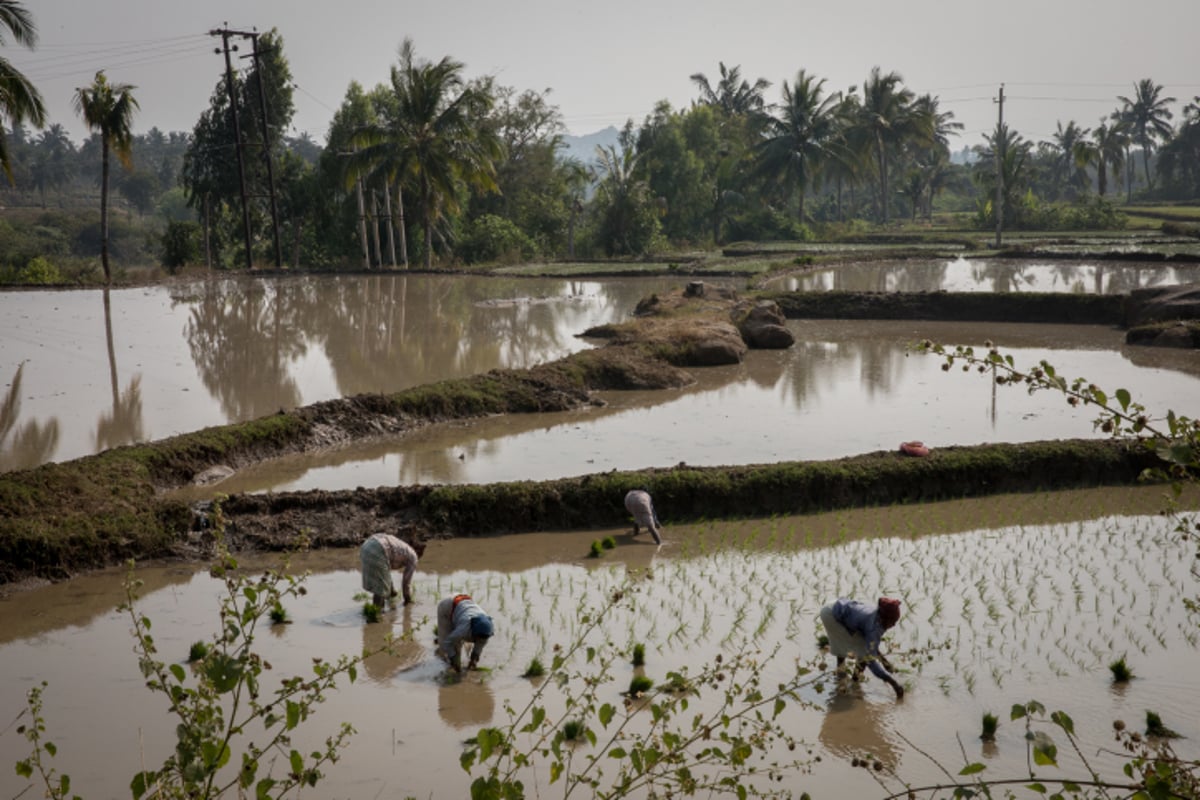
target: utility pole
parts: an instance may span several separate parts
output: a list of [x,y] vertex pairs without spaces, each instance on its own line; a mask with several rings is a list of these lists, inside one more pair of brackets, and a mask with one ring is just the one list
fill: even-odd
[[997,101],[999,113],[995,144],[994,149],[996,176],[996,197],[995,201],[996,221],[996,228],[995,249],[1000,249],[1002,244],[1003,210],[1003,173],[1002,166],[1004,157],[1005,135],[1003,128],[1004,85],[1001,84]]
[[[222,37],[226,72],[226,81],[234,127],[235,141],[235,148],[237,159],[239,183],[243,214],[245,252],[247,269],[253,269],[249,210],[246,187],[243,146],[231,60],[229,38],[237,33],[224,28],[210,31],[209,35]],[[219,49],[214,52],[223,52]]]
[[263,145],[263,157],[266,167],[272,218],[276,268],[282,268],[282,258],[279,229],[279,221],[270,145],[267,102],[259,59],[260,51],[258,47],[258,32],[248,34],[243,32],[242,37],[250,38],[252,42],[252,55],[257,81],[261,115],[260,126]]

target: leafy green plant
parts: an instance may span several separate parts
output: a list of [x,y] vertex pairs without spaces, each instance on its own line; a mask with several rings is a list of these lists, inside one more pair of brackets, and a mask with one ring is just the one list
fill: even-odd
[[[392,638],[358,656],[341,656],[332,661],[314,657],[310,675],[282,676],[273,692],[264,685],[273,666],[254,649],[258,625],[287,599],[305,595],[304,576],[290,575],[286,559],[279,568],[251,573],[242,570],[224,545],[224,521],[219,501],[214,503],[210,523],[218,544],[210,574],[221,584],[220,629],[209,642],[196,642],[191,653],[198,656],[190,673],[180,665],[160,661],[149,618],[137,610],[142,582],[135,577],[132,561],[125,585],[126,599],[119,608],[131,619],[135,653],[147,688],[167,701],[167,711],[175,720],[176,746],[159,768],[137,771],[130,784],[133,798],[216,798],[229,795],[280,798],[320,782],[323,767],[336,761],[354,729],[345,722],[317,748],[305,754],[292,745],[292,738],[343,677],[353,682],[363,659],[394,646]],[[66,798],[71,787],[68,775],[57,775],[47,761],[58,751],[46,737],[41,711],[43,685],[30,691],[26,707],[32,722],[21,730],[33,748],[30,756],[16,764],[17,774],[42,781],[47,797]],[[285,771],[275,767],[278,755],[282,753]]]

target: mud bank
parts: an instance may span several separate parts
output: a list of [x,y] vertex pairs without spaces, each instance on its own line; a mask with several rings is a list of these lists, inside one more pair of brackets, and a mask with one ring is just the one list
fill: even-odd
[[236,547],[252,549],[286,549],[303,536],[314,547],[356,546],[369,532],[383,530],[418,540],[552,530],[611,528],[629,521],[622,500],[629,489],[646,488],[653,494],[659,515],[680,522],[810,513],[850,507],[889,506],[996,494],[1131,484],[1158,460],[1148,448],[1120,441],[1061,440],[1045,442],[940,448],[921,458],[882,452],[828,461],[793,462],[733,467],[693,467],[682,464],[669,469],[605,473],[552,481],[471,485],[394,487],[336,492],[317,491],[229,496],[222,504],[230,540]]

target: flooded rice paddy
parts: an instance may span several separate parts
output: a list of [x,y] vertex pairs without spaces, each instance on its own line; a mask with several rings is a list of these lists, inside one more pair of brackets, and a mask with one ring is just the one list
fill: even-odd
[[641,298],[681,283],[677,278],[639,278],[606,281],[391,274],[384,276],[304,276],[264,279],[243,277],[110,291],[87,290],[0,292],[0,403],[0,471],[75,458],[112,447],[255,418],[323,400],[369,392],[389,392],[504,367],[523,368],[590,347],[576,335],[591,326],[627,317]]
[[833,268],[817,269],[776,279],[767,284],[771,289],[792,291],[981,292],[1031,292],[1101,294],[1127,293],[1135,289],[1192,282],[1200,278],[1200,265],[1168,266],[1160,262],[1111,262],[1045,261],[1010,259],[981,259],[960,257],[955,259],[917,259],[897,261],[875,261],[841,264]]
[[[1112,746],[1111,723],[1117,718],[1140,730],[1148,708],[1193,742],[1200,736],[1200,670],[1195,670],[1197,627],[1178,600],[1194,591],[1187,550],[1172,540],[1158,487],[1036,494],[895,508],[676,526],[664,508],[665,542],[661,549],[625,530],[550,533],[430,543],[415,581],[416,606],[387,612],[382,623],[366,624],[361,617],[356,552],[331,550],[295,558],[293,567],[311,570],[307,595],[287,604],[292,624],[275,626],[257,642],[278,676],[308,673],[313,660],[377,645],[389,631],[412,632],[413,641],[367,662],[357,682],[330,694],[296,742],[306,751],[349,721],[358,733],[313,797],[462,798],[471,778],[457,766],[463,743],[482,726],[505,724],[508,707],[523,708],[537,685],[520,676],[534,656],[544,662],[581,632],[583,613],[623,586],[628,593],[589,642],[612,661],[612,680],[599,694],[618,708],[633,671],[627,655],[635,642],[646,645],[645,674],[660,684],[670,671],[689,670],[758,647],[766,686],[789,677],[797,664],[819,658],[816,618],[820,606],[839,596],[902,598],[905,614],[884,642],[909,692],[900,702],[876,679],[842,687],[818,672],[781,716],[785,729],[801,743],[794,755],[811,760],[809,774],[789,774],[781,785],[819,797],[882,797],[904,780],[916,784],[946,780],[929,756],[956,773],[964,759],[984,762],[992,776],[1027,777],[1023,726],[1007,721],[1010,706],[1036,699],[1073,716],[1083,750],[1104,775],[1115,776],[1115,759],[1096,753]],[[18,717],[24,692],[44,679],[47,733],[59,750],[54,766],[72,777],[72,791],[91,798],[127,797],[130,776],[167,756],[172,738],[165,703],[142,687],[126,616],[117,611],[122,573],[109,571],[0,600],[0,678],[6,719]],[[147,587],[138,608],[152,619],[161,658],[181,663],[191,642],[211,637],[219,586],[206,572],[170,565],[138,570]],[[432,617],[439,597],[468,590],[496,620],[497,634],[483,656],[484,671],[450,683],[432,652]],[[11,764],[27,752],[11,725],[0,736],[0,761]],[[1038,767],[1039,775],[1086,777],[1063,741],[1059,744],[1061,771]],[[1113,686],[1106,664],[1124,655],[1138,677],[1123,687]],[[994,747],[977,739],[985,711],[1002,719]],[[618,545],[602,559],[585,558],[591,540],[610,534]],[[11,768],[0,771],[0,795],[15,796],[24,785]],[[524,776],[529,794],[548,791],[545,769]],[[560,718],[564,699],[552,688],[545,699],[552,720]],[[693,698],[693,713],[709,709],[716,691]],[[879,772],[850,766],[858,757],[880,762]],[[648,714],[634,715],[634,729],[648,725]],[[580,656],[572,669],[591,670]],[[584,744],[576,757],[597,752]]]
[[910,343],[926,337],[945,343],[982,345],[989,338],[1026,369],[1047,358],[1066,377],[1084,376],[1109,390],[1124,386],[1150,408],[1186,408],[1200,398],[1200,356],[1194,351],[1126,346],[1121,331],[1097,326],[881,321],[788,321],[798,341],[787,351],[752,351],[741,365],[692,370],[698,383],[678,391],[600,393],[606,407],[536,415],[509,415],[436,426],[397,438],[356,444],[333,452],[292,456],[255,465],[220,483],[188,492],[197,496],[247,491],[354,488],[419,483],[463,483],[548,479],[607,471],[672,466],[681,462],[698,466],[823,459],[896,448],[900,442],[918,438],[932,447],[1097,436],[1091,410],[1069,408],[1062,396],[993,385],[988,375],[944,373],[937,358],[910,353]]

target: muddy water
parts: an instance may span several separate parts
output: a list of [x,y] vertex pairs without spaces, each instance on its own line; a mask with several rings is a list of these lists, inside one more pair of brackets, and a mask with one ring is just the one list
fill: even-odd
[[942,259],[865,262],[839,265],[835,268],[814,270],[777,279],[769,283],[769,288],[793,291],[877,291],[900,292],[941,291],[962,292],[1058,292],[1092,294],[1118,294],[1141,288],[1191,282],[1200,279],[1200,265],[1169,267],[1160,263],[1119,262],[1033,261],[1006,259],[969,259],[960,257],[952,260]]
[[[633,672],[624,655],[634,642],[646,644],[646,674],[660,682],[669,672],[729,658],[746,643],[780,650],[764,666],[767,686],[789,675],[796,661],[817,658],[815,617],[820,606],[838,595],[872,597],[884,592],[903,599],[905,615],[886,641],[909,692],[901,704],[875,679],[839,690],[831,680],[813,681],[784,713],[785,727],[820,761],[787,784],[821,798],[884,795],[869,772],[849,766],[859,756],[880,760],[887,783],[936,781],[944,777],[917,748],[956,772],[962,758],[984,761],[995,776],[1025,777],[1024,730],[1007,719],[1006,708],[1035,697],[1072,715],[1088,757],[1110,744],[1110,723],[1116,717],[1139,729],[1149,708],[1193,742],[1200,734],[1200,672],[1195,668],[1197,624],[1187,619],[1177,598],[1195,589],[1187,551],[1168,541],[1169,524],[1158,515],[1160,488],[1032,495],[790,518],[668,527],[661,549],[625,530],[541,534],[431,543],[415,581],[416,606],[389,612],[383,624],[365,625],[358,611],[356,553],[332,550],[298,559],[293,566],[312,570],[307,595],[287,605],[293,622],[259,637],[259,645],[279,676],[307,672],[314,656],[329,657],[377,644],[389,630],[414,633],[413,643],[368,661],[357,682],[332,694],[300,735],[301,750],[316,745],[346,720],[358,730],[348,750],[314,797],[463,797],[470,778],[457,767],[461,743],[481,726],[506,722],[505,705],[522,708],[535,687],[520,675],[535,655],[547,663],[556,644],[568,644],[581,629],[582,612],[631,579],[635,585],[591,641],[612,663],[613,682],[601,693],[616,705]],[[47,728],[59,751],[54,766],[72,776],[72,789],[87,797],[126,797],[130,775],[168,753],[171,731],[163,701],[148,694],[139,678],[125,616],[115,610],[121,574],[112,571],[0,601],[0,678],[6,719],[19,714],[23,692],[44,678]],[[212,635],[219,586],[206,574],[173,568],[142,568],[148,586],[139,608],[153,619],[156,641],[165,660],[182,660],[190,643]],[[496,618],[498,632],[482,658],[488,670],[448,684],[432,651],[432,618],[438,597],[466,589]],[[1105,665],[1124,654],[1139,678],[1114,690]],[[976,738],[984,711],[1002,717],[996,747],[984,748]],[[0,736],[0,762],[12,763],[26,751],[11,727]],[[602,559],[584,558],[591,540],[609,534],[618,545]],[[11,769],[0,770],[0,794],[13,797],[23,786]],[[563,708],[561,695],[551,690],[545,700],[552,717]],[[1070,775],[1082,774],[1064,745],[1059,754]],[[1113,775],[1113,763],[1097,755],[1100,772]],[[701,695],[692,711],[710,709],[711,696]],[[546,772],[525,777],[546,789]]]
[[593,325],[625,318],[643,296],[680,284],[679,279],[658,278],[605,281],[390,275],[375,277],[310,276],[281,279],[241,278],[103,292],[97,290],[0,292],[0,404],[0,471],[74,458],[116,446],[258,417],[321,400],[367,392],[387,392],[503,367],[525,367],[589,347],[575,335]]
[[788,351],[752,351],[742,365],[694,370],[696,385],[674,392],[603,392],[607,407],[551,414],[515,415],[438,426],[392,440],[364,443],[330,453],[292,457],[260,464],[193,495],[243,491],[350,488],[419,483],[459,483],[541,479],[676,464],[715,465],[829,458],[895,448],[902,440],[919,439],[932,446],[1096,436],[1092,412],[1067,406],[1061,396],[993,385],[988,376],[943,373],[937,358],[910,354],[909,344],[922,338],[980,346],[990,337],[1025,368],[1047,358],[1065,377],[1085,376],[1107,389],[1125,387],[1150,408],[1190,408],[1200,399],[1200,357],[1197,352],[1125,346],[1122,331],[1102,327],[931,322],[791,321],[798,342]]

